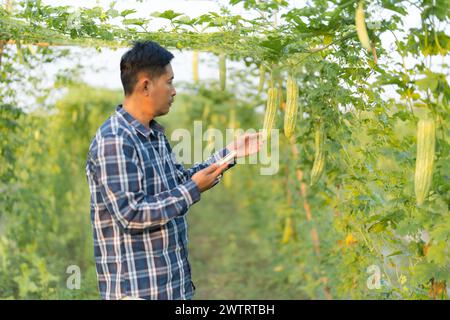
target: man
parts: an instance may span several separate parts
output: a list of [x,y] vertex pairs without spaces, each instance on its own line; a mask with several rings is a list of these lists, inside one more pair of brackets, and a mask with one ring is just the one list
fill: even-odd
[[236,157],[241,157],[258,152],[261,144],[258,134],[243,136],[213,155],[203,163],[195,165],[187,170],[177,162],[162,127],[153,118],[169,113],[176,91],[173,85],[174,74],[170,62],[174,56],[155,42],[135,42],[132,49],[124,54],[120,62],[121,78],[125,95],[124,102],[116,107],[116,112],[100,126],[90,146],[86,164],[86,172],[91,194],[91,216],[94,238],[94,250],[99,290],[103,299],[191,299],[195,289],[191,280],[191,273],[187,250],[188,242],[186,215],[189,207],[200,200],[200,194],[215,185],[220,179],[221,174],[236,163],[219,165],[215,163],[231,152],[236,152]]

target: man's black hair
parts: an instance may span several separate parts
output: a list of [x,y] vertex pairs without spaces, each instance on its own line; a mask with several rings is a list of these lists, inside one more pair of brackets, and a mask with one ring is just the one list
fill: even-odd
[[174,58],[173,54],[155,42],[151,41],[137,41],[133,43],[133,48],[128,51],[122,56],[120,64],[121,79],[125,95],[130,95],[133,91],[134,87],[137,82],[137,75],[141,72],[147,72],[149,77],[153,80],[158,78],[165,73],[165,66]]

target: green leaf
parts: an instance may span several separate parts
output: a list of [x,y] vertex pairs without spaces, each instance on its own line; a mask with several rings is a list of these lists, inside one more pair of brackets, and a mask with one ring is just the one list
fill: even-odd
[[416,85],[417,84],[420,89],[425,91],[429,89],[432,91],[434,91],[438,88],[439,81],[446,76],[440,73],[436,73],[429,70],[427,70],[425,74],[425,77],[415,81]]
[[386,256],[386,258],[398,255],[403,254],[403,251],[396,251]]
[[119,14],[123,17],[127,17],[126,16],[136,12],[136,10],[134,9],[128,9],[123,11]]
[[174,10],[167,10],[161,13],[157,12],[152,13],[151,16],[167,19],[172,20],[177,17],[183,15],[182,13],[178,13],[173,11]]
[[415,234],[422,226],[421,224],[416,222],[412,219],[406,218],[398,223],[396,229],[396,233],[400,236],[405,236]]
[[447,218],[443,220],[440,224],[435,226],[435,227],[430,233],[430,234],[433,238],[434,239],[438,241],[446,241],[450,240],[450,219],[448,216]]
[[368,232],[377,233],[381,232],[385,230],[386,230],[387,225],[386,221],[382,221],[378,222],[369,227]]
[[398,13],[402,15],[407,15],[408,13],[408,12],[404,7],[400,6],[395,2],[397,1],[387,0],[382,0],[382,6],[385,8]]
[[436,263],[437,265],[441,266],[445,266],[448,264],[446,263],[449,258],[449,252],[448,245],[446,241],[441,241],[436,244],[433,243],[429,248],[428,251],[427,257],[427,261]]
[[283,47],[283,43],[281,37],[275,36],[268,36],[267,40],[262,41],[260,44],[261,46],[271,50],[273,53],[277,54],[281,54]]
[[137,25],[141,26],[144,25],[145,20],[144,22],[142,19],[124,19],[122,23],[125,25]]
[[118,11],[114,9],[110,9],[106,12],[111,18],[115,18],[119,16],[120,15]]
[[433,278],[437,281],[448,280],[450,276],[450,269],[445,267],[441,267],[433,263],[424,262],[416,265],[412,268],[412,274],[414,275],[412,279],[412,284],[417,286],[418,285],[426,284],[428,282]]

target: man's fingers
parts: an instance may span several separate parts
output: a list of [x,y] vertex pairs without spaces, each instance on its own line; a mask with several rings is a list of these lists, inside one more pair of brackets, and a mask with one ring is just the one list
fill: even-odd
[[247,141],[251,139],[252,139],[256,138],[260,136],[260,133],[251,133],[247,134],[243,136],[242,137]]
[[259,132],[261,133],[258,133],[258,141],[261,145],[263,143],[267,140],[266,136],[263,135],[263,132]]
[[226,163],[222,165],[217,168],[213,173],[214,177],[216,177],[220,175],[224,170],[228,168],[228,163]]
[[262,132],[258,132],[254,133],[250,133],[246,136],[251,137],[262,136]]
[[261,131],[260,133],[259,131],[258,136],[258,142],[261,144],[265,142],[266,140],[266,138]]
[[218,167],[218,164],[216,163],[214,163],[212,164],[206,168],[204,169],[206,173],[210,174],[214,172]]
[[258,132],[256,133],[248,134],[246,138],[247,138],[249,142],[250,140],[254,141],[256,138],[256,142],[257,141],[260,143],[265,140],[263,134],[262,136],[262,132]]

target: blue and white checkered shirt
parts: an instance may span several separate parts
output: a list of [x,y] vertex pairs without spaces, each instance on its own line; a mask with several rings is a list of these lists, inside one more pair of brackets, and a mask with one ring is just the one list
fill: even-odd
[[135,119],[119,105],[115,113],[108,118],[98,130],[90,146],[86,164],[86,172],[91,195],[91,203],[90,208],[94,239],[94,251],[99,289],[102,299],[120,299],[126,297],[137,297],[145,299],[191,299],[195,289],[191,280],[191,272],[188,257],[188,240],[186,214],[190,206],[200,200],[200,192],[191,178],[193,174],[222,158],[229,152],[226,148],[215,153],[203,163],[198,163],[187,170],[176,160],[163,129],[156,121],[152,120],[149,129]]

